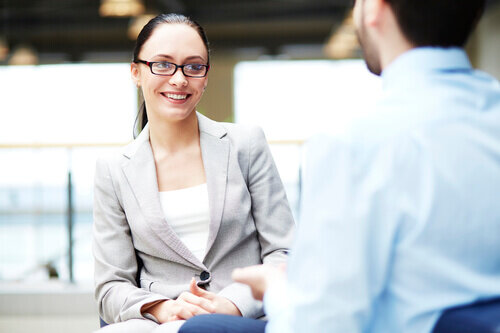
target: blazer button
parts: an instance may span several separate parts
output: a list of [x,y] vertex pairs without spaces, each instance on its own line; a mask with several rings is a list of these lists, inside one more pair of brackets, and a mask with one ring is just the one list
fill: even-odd
[[203,271],[200,275],[200,279],[201,281],[205,281],[209,279],[210,277],[210,273],[206,271]]

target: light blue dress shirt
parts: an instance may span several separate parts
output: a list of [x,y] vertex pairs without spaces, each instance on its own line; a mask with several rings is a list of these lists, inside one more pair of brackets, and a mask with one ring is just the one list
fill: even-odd
[[430,332],[444,308],[500,295],[500,85],[494,78],[472,69],[464,50],[456,48],[418,48],[402,54],[386,68],[382,75],[383,92],[374,117],[356,125],[346,138],[319,137],[310,141],[305,148],[301,213],[296,242],[291,255],[288,270],[288,284],[271,286],[265,296],[265,307],[270,320],[267,333],[300,332],[338,332],[415,333]]

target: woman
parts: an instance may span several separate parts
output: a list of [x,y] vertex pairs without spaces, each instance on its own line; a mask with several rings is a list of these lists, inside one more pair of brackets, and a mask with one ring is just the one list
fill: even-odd
[[182,15],[158,15],[144,27],[138,37],[131,66],[132,80],[142,89],[144,103],[138,119],[143,120],[139,136],[119,154],[97,162],[95,181],[93,248],[95,263],[96,296],[100,315],[109,324],[103,331],[132,332],[176,330],[184,320],[199,314],[217,313],[256,317],[262,316],[261,304],[253,299],[248,288],[231,280],[231,271],[236,267],[265,263],[279,264],[285,261],[294,225],[283,187],[262,131],[256,127],[214,122],[195,111],[206,87],[209,64],[208,41],[201,26]]

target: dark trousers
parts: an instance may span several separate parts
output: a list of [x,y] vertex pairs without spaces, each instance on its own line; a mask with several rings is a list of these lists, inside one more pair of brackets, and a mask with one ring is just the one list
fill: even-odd
[[267,322],[265,321],[228,315],[214,314],[210,314],[208,315],[202,315],[196,316],[190,319],[180,328],[179,333],[264,333]]

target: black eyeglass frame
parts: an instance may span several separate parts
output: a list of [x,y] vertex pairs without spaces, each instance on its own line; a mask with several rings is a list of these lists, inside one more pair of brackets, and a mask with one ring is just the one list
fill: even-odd
[[[210,65],[201,64],[195,63],[191,63],[182,65],[178,65],[174,63],[165,61],[158,61],[152,62],[139,59],[135,60],[134,59],[134,63],[141,63],[146,65],[149,67],[152,74],[162,76],[173,76],[177,71],[180,68],[182,72],[185,77],[197,78],[201,78],[206,77],[210,68]],[[172,74],[159,74],[154,72],[153,69],[153,65],[157,63],[166,63],[171,64],[175,66],[175,69]],[[203,75],[190,75],[185,73],[184,71],[184,67],[187,66],[192,65],[196,65],[194,64],[202,66],[205,68],[205,74]]]

